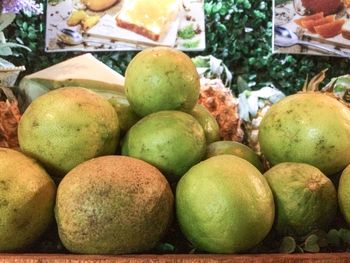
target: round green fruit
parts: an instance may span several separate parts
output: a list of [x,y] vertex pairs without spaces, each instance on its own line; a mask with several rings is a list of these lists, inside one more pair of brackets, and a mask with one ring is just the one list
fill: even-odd
[[118,254],[144,252],[154,247],[164,235],[172,220],[174,198],[166,178],[154,167],[141,160],[123,156],[103,156],[84,162],[76,167],[65,176],[58,187],[55,214],[60,238],[66,248],[73,253],[96,254]]
[[350,165],[348,165],[344,170],[341,175],[340,177],[338,189],[338,201],[340,210],[344,217],[345,221],[349,224],[350,224],[350,190],[349,192],[350,186]]
[[203,129],[197,120],[189,114],[178,111],[163,111],[151,114],[145,117],[135,124],[128,132],[124,140],[122,147],[122,154],[141,159],[155,166],[163,172],[169,181],[178,181],[183,174],[191,167],[200,161],[205,153],[206,145],[205,135]]
[[48,228],[54,219],[54,207],[56,191],[56,187],[53,181],[42,167],[34,160],[17,151],[0,147],[0,252],[12,251],[26,248],[36,242]]
[[284,162],[292,162],[307,163],[318,168],[324,173],[329,176],[344,169],[346,165],[350,162],[350,110],[343,104],[337,100],[324,94],[318,93],[301,93],[293,95],[287,97],[273,105],[262,120],[259,130],[259,142],[261,147],[261,151],[272,165]]
[[114,108],[117,113],[119,122],[120,130],[121,135],[124,135],[140,118],[131,108],[130,104],[125,96],[121,95],[115,95],[108,99],[108,100]]
[[274,218],[274,205],[273,196],[265,178],[254,166],[244,159],[231,155],[220,155],[208,159],[192,167],[180,180],[176,189],[176,212],[178,221],[182,231],[188,239],[197,248],[212,253],[233,253],[247,251],[262,241],[271,229]]
[[198,103],[190,113],[201,125],[204,130],[206,139],[207,144],[220,140],[220,135],[219,126],[214,116],[203,106],[199,104]]
[[47,93],[34,100],[26,110],[20,121],[18,129],[18,137],[21,150],[25,153],[38,160],[45,165],[49,172],[56,176],[61,177],[77,165],[87,160],[97,156],[112,154],[115,152],[119,139],[119,127],[117,114],[109,102],[95,93],[86,89],[73,87],[71,88],[61,88]]
[[166,110],[174,110],[191,111],[196,104],[198,99],[200,86],[199,77],[195,66],[189,57],[184,53],[176,49],[163,47],[155,47],[146,49],[137,54],[129,64],[126,70],[125,77],[125,89],[127,97],[134,111],[141,116],[145,116],[151,113]]
[[252,149],[245,145],[244,144],[232,141],[218,141],[212,143],[208,145],[206,158],[208,158],[219,155],[228,154],[237,156],[246,160],[255,166],[260,172],[264,172],[264,168],[262,163],[259,157]]
[[282,236],[288,235],[299,236],[307,235],[314,230],[326,230],[335,217],[337,209],[337,197],[336,190],[331,180],[318,169],[310,165],[301,163],[282,163],[273,167],[264,174],[273,192],[276,208],[275,228],[278,234]]

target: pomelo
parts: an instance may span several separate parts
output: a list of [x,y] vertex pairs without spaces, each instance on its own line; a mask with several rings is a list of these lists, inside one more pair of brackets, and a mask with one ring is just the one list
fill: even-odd
[[51,91],[39,97],[31,103],[24,113],[20,121],[18,129],[18,136],[20,147],[22,151],[43,163],[50,173],[56,176],[61,177],[77,165],[87,160],[97,156],[112,154],[115,152],[119,139],[119,127],[117,114],[111,104],[99,95],[84,88],[72,87],[70,88],[62,88]]
[[344,169],[346,165],[350,163],[350,109],[336,99],[324,94],[313,92],[305,92],[292,95],[285,98],[272,106],[262,120],[259,129],[259,142],[261,147],[261,151],[272,165],[284,162],[290,162],[307,163],[318,168],[328,176],[336,173]]
[[66,248],[73,253],[96,254],[116,254],[144,252],[154,247],[164,235],[172,219],[173,213],[173,195],[166,179],[156,168],[143,161],[123,156],[103,156],[85,162],[77,166],[65,176],[58,187],[55,214],[60,238]]
[[273,167],[264,174],[273,192],[276,208],[275,228],[278,234],[283,235],[303,236],[308,234],[314,230],[327,230],[330,224],[335,219],[337,208],[337,201],[336,190],[331,180],[318,169],[310,165],[301,163],[282,163]]
[[196,104],[199,97],[199,92],[200,88],[199,77],[195,66],[190,58],[183,52],[172,48],[162,47],[155,47],[146,49],[137,54],[128,65],[125,75],[125,89],[127,97],[134,111],[141,116],[145,116],[151,113],[166,110],[174,110],[191,111]]
[[242,252],[252,248],[264,239],[272,227],[274,216],[274,203],[272,193],[265,178],[254,166],[244,159],[231,155],[220,155],[205,160],[191,168],[180,180],[176,189],[176,212],[178,221],[182,231],[188,239],[197,248],[212,253],[231,253]]
[[200,161],[205,154],[206,144],[205,134],[202,127],[194,117],[186,113],[178,111],[161,111],[147,116],[142,119],[133,126],[131,128],[124,139],[122,147],[122,154],[141,159],[155,166],[163,172],[169,181],[178,181],[183,174],[192,166]]
[[219,126],[216,120],[212,114],[203,106],[199,104],[197,104],[194,108],[190,113],[201,125],[205,133],[206,140],[207,144],[220,140],[220,133]]
[[340,210],[343,215],[344,218],[347,223],[350,224],[350,190],[349,192],[350,186],[350,165],[348,165],[341,174],[339,182],[338,191],[338,201]]
[[237,156],[246,160],[255,166],[260,172],[264,172],[264,168],[262,163],[259,157],[252,149],[245,145],[241,143],[233,141],[218,141],[212,143],[208,145],[207,149],[206,158],[209,158],[215,156],[224,154],[228,154]]
[[55,201],[56,187],[53,181],[42,167],[34,160],[17,151],[5,148],[0,148],[0,251],[4,252],[24,249],[33,244],[40,238],[54,220],[54,205]]

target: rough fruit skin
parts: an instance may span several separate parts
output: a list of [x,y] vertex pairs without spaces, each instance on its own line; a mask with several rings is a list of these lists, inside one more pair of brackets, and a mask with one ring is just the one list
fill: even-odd
[[241,158],[246,160],[252,164],[262,173],[264,172],[264,168],[262,163],[259,157],[252,149],[245,145],[241,143],[232,141],[218,141],[210,144],[209,144],[207,148],[206,159],[214,156],[226,154],[234,155]]
[[54,205],[55,201],[56,187],[52,180],[43,168],[34,160],[17,151],[5,148],[0,148],[0,252],[4,252],[17,250],[25,248],[36,242],[47,229],[53,221],[54,217]]
[[337,209],[337,196],[335,187],[328,177],[323,174],[319,169],[310,165],[301,163],[282,163],[273,167],[264,174],[273,192],[276,207],[275,228],[278,234],[282,236],[286,235],[301,236],[309,234],[313,230],[321,229],[327,231],[328,227],[335,217]]
[[284,162],[294,162],[307,163],[318,168],[328,176],[340,171],[350,162],[350,110],[344,105],[332,97],[318,93],[302,93],[293,95],[287,97],[273,105],[262,120],[259,132],[259,142],[261,147],[261,151],[272,165]]
[[232,155],[220,155],[208,159],[192,167],[180,180],[176,189],[176,212],[178,221],[182,231],[195,247],[211,253],[233,253],[245,251],[253,247],[263,240],[270,230],[274,219],[274,203],[272,193],[263,175],[251,164],[245,160]]
[[115,152],[119,139],[119,127],[117,114],[111,104],[99,95],[93,92],[83,88],[63,88],[51,91],[39,97],[31,103],[21,118],[18,129],[18,134],[20,146],[22,151],[43,163],[54,176],[62,177],[69,171],[77,165],[82,162],[97,156],[112,154]]
[[199,76],[193,63],[189,57],[184,53],[175,49],[163,47],[156,47],[146,49],[137,54],[128,65],[125,75],[125,92],[132,108],[138,115],[145,116],[151,113],[166,110],[174,110],[191,111],[198,101],[200,87]]
[[140,160],[122,156],[103,156],[85,162],[76,167],[64,177],[58,188],[55,213],[60,238],[66,248],[73,253],[96,254],[118,254],[144,252],[154,247],[164,235],[172,219],[173,213],[173,195],[169,185],[164,176],[154,167]]
[[169,181],[178,181],[185,172],[192,166],[200,161],[205,153],[206,145],[205,135],[203,129],[197,120],[189,114],[178,111],[163,111],[151,114],[145,117],[135,124],[128,132],[124,140],[122,147],[122,154],[143,160],[155,166],[163,172]]
[[206,140],[207,144],[220,140],[220,135],[219,126],[216,120],[212,114],[203,106],[199,104],[198,103],[190,113],[201,125],[205,133]]
[[340,210],[343,215],[344,218],[347,223],[350,224],[350,190],[349,192],[350,186],[350,165],[348,165],[344,170],[341,175],[340,177],[338,189],[338,201]]

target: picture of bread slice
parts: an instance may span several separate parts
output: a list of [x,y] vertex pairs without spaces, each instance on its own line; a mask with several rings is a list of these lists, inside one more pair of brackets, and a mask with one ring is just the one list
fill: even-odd
[[350,40],[350,21],[347,21],[342,27],[341,32],[342,36],[346,39]]
[[82,3],[85,4],[88,9],[92,11],[98,12],[106,10],[120,2],[120,0],[81,0]]
[[117,15],[116,20],[118,26],[129,30],[146,37],[152,40],[157,41],[161,39],[166,33],[171,25],[177,17],[180,10],[181,5],[179,0],[163,0],[159,1],[149,0],[126,0],[119,14]]

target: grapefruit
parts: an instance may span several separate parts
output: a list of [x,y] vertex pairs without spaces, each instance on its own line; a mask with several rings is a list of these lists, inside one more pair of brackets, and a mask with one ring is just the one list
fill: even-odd
[[345,221],[349,224],[350,224],[350,191],[349,193],[350,185],[350,165],[348,165],[341,174],[339,182],[338,191],[338,198],[339,206],[340,210],[344,217]]
[[178,110],[190,112],[196,104],[199,97],[199,91],[200,87],[199,78],[196,68],[191,59],[184,53],[176,49],[163,47],[156,47],[146,49],[137,54],[129,64],[126,70],[125,77],[125,91],[132,108],[138,115],[143,116],[156,112],[166,110]]
[[163,172],[169,181],[178,181],[180,178],[188,169],[201,160],[205,153],[206,143],[205,135],[202,127],[194,117],[186,113],[178,111],[163,111],[151,114],[145,117],[135,124],[128,132],[122,144],[122,154],[143,160],[155,166]]
[[73,253],[96,254],[118,254],[144,252],[154,247],[162,238],[171,222],[173,214],[173,195],[166,179],[156,168],[143,161],[123,156],[103,156],[85,162],[77,166],[65,176],[58,187],[55,214],[60,238],[66,248]]
[[284,162],[294,162],[307,163],[318,168],[328,176],[336,173],[344,169],[346,165],[350,163],[350,109],[336,99],[321,93],[311,92],[306,93],[300,93],[289,96],[281,100],[272,106],[262,120],[259,129],[259,142],[261,147],[261,151],[272,165]]
[[62,88],[51,91],[39,97],[31,103],[24,113],[20,121],[18,129],[18,137],[21,150],[25,153],[43,163],[50,173],[58,177],[62,177],[69,171],[80,163],[97,156],[112,154],[115,152],[119,139],[119,126],[117,114],[111,104],[101,96],[84,88],[72,87],[68,88]]
[[180,180],[176,189],[176,212],[178,221],[182,231],[188,239],[198,249],[212,253],[235,253],[249,250],[262,241],[271,229],[274,218],[274,203],[272,193],[265,178],[254,166],[244,159],[231,155],[220,155],[208,159],[192,167]]
[[42,167],[34,160],[17,151],[5,148],[0,148],[0,252],[12,251],[26,248],[36,242],[48,228],[54,219],[54,207],[56,191],[56,187],[53,181]]
[[318,169],[310,165],[301,163],[282,163],[273,167],[264,174],[273,192],[276,207],[275,228],[277,233],[283,236],[287,235],[298,236],[308,235],[313,230],[326,230],[335,217],[337,209],[337,201],[336,190],[331,180]]

